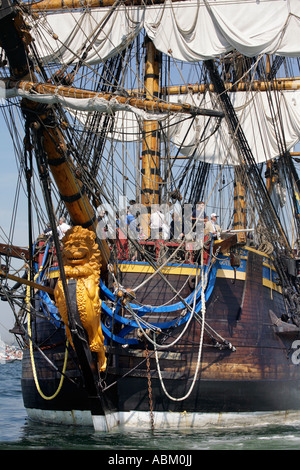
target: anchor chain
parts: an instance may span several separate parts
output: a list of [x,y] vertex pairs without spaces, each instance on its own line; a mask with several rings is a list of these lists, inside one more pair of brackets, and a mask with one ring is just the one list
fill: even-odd
[[147,370],[148,390],[149,404],[150,410],[150,414],[151,430],[153,433],[154,429],[154,420],[153,409],[152,390],[151,380],[150,365],[150,359],[148,347],[147,343],[145,341],[146,361]]

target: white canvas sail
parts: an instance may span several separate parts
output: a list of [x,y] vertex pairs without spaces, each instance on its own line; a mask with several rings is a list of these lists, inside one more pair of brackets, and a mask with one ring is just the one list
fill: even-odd
[[105,26],[102,26],[110,12],[109,8],[78,11],[72,12],[65,12],[51,13],[34,19],[29,15],[28,20],[32,28],[31,34],[35,41],[38,53],[45,63],[50,62],[54,62],[63,64],[71,62],[78,62],[85,50],[86,46],[92,42],[92,47],[89,51],[84,63],[93,64],[99,63],[118,53],[127,46],[143,27],[144,12],[144,8],[130,8],[120,7],[113,12]]
[[[295,146],[300,139],[300,90],[283,90],[267,92],[256,91],[248,92],[231,92],[229,95],[246,138],[252,150],[255,161],[259,164],[278,157],[280,153],[277,136],[283,126],[285,143],[288,150]],[[216,121],[212,118],[205,135],[201,135],[209,119],[207,116],[196,116],[191,126],[191,116],[175,114],[162,124],[162,129],[166,128],[166,137],[170,137],[174,145],[180,149],[180,154],[213,164],[230,165],[239,165],[240,161],[224,118],[214,133]],[[114,133],[108,135],[113,139],[120,142],[138,141],[141,136],[142,123],[139,116],[131,112],[117,111],[114,116]],[[193,94],[172,96],[172,101],[191,104],[200,108],[213,109],[216,101],[216,96],[208,92],[204,94]],[[75,117],[84,125],[86,123],[87,115],[78,104],[78,112]],[[272,108],[270,104],[270,99],[277,102],[280,108],[280,113],[272,114]]]
[[97,96],[90,98],[75,98],[62,96],[57,93],[52,94],[48,93],[43,94],[37,92],[31,93],[21,88],[15,88],[7,89],[4,81],[0,80],[0,98],[8,98],[6,99],[17,97],[27,98],[33,101],[46,104],[54,105],[58,104],[69,110],[75,110],[80,112],[81,119],[84,120],[87,113],[95,112],[106,113],[113,115],[119,111],[133,113],[144,119],[151,120],[161,120],[167,117],[167,113],[160,113],[150,112],[134,107],[127,103],[122,104],[113,98],[109,101],[101,97]]
[[299,47],[295,45],[295,37],[299,36],[300,18],[300,3],[296,0],[287,1],[283,0],[275,1],[244,0],[240,1],[221,0],[173,3],[168,0],[162,13],[158,12],[157,8],[147,10],[145,25],[147,33],[153,41],[157,49],[167,53],[170,48],[169,54],[178,59],[190,62],[212,58],[234,49],[246,56],[252,57],[264,53],[275,53],[290,56],[299,55]]
[[[289,151],[300,139],[300,90],[291,90],[290,91],[272,92],[268,93],[259,91],[247,93],[241,92],[229,93],[234,108],[255,160],[259,164],[279,156],[280,150],[278,139],[278,133],[282,127],[284,131],[285,145]],[[209,163],[231,165],[239,165],[240,161],[232,141],[232,136],[228,132],[228,128],[225,119],[223,119],[218,130],[207,139],[203,138],[201,132],[207,121],[207,117],[197,116],[189,132],[189,121],[183,121],[176,126],[172,126],[171,137],[175,145],[181,148],[181,153]],[[211,94],[206,93],[205,97],[198,95],[184,96],[184,101],[211,108],[212,106]],[[273,115],[269,100],[270,99],[279,104],[280,112]],[[214,127],[212,121],[210,127],[212,132]]]
[[[31,33],[34,39],[38,54],[44,62],[76,63],[86,51],[85,63],[91,64],[100,63],[125,48],[143,27],[158,50],[176,59],[191,62],[213,58],[235,49],[245,56],[251,57],[266,53],[297,57],[300,53],[300,43],[294,39],[300,36],[300,0],[242,0],[238,1],[226,0],[190,0],[174,3],[170,0],[161,5],[145,6],[120,6],[111,14],[109,8],[87,9],[82,12],[76,11],[65,11],[46,13],[34,18],[29,16],[28,20],[32,27]],[[88,45],[93,46],[87,50]]]

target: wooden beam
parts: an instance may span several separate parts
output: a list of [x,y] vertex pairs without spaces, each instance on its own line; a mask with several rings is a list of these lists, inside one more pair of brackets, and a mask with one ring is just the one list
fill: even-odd
[[[264,80],[256,80],[249,82],[238,82],[237,84],[233,84],[229,82],[224,83],[225,89],[229,92],[262,91],[269,91],[292,90],[296,90],[300,89],[300,77],[294,77],[296,78],[281,79],[281,78],[271,80],[273,81]],[[195,85],[187,85],[175,86],[163,87],[160,91],[162,95],[173,95],[193,93],[204,93],[207,91],[214,92],[214,88],[212,84],[197,84]]]
[[6,278],[14,281],[34,288],[35,289],[41,290],[46,292],[53,295],[54,291],[52,288],[38,284],[36,283],[17,276],[9,274],[4,273],[1,269],[0,271],[0,277],[2,278]]
[[[290,77],[288,78],[278,78],[271,81],[267,80],[254,80],[250,82],[239,82],[235,84],[228,82],[224,82],[225,89],[229,92],[263,91],[272,90],[270,91],[292,90],[296,90],[300,89],[300,77]],[[193,93],[198,93],[202,94],[208,91],[214,92],[214,85],[206,83],[208,84],[180,85],[171,86],[159,88],[159,92],[162,96],[167,95],[175,95]],[[133,89],[131,90],[126,90],[128,94],[137,95],[135,94],[140,93],[140,89]]]
[[[27,8],[33,12],[53,11],[62,10],[67,10],[87,8],[111,7],[115,4],[115,0],[42,0],[44,1],[28,4],[23,4],[22,6]],[[165,0],[124,0],[121,4],[128,6],[139,6],[158,4],[163,4]],[[177,2],[181,0],[172,0],[172,2]]]
[[0,254],[28,261],[29,259],[29,250],[26,248],[8,244],[4,244],[0,243]]
[[[34,97],[34,93],[44,95],[44,94],[57,95],[64,97],[78,99],[84,99],[101,98],[109,102],[113,100],[118,102],[120,104],[129,105],[149,112],[162,113],[167,112],[178,113],[182,113],[194,115],[205,115],[215,117],[223,117],[223,112],[215,110],[199,108],[187,103],[170,103],[154,99],[147,99],[139,98],[134,96],[130,97],[126,97],[110,93],[102,93],[65,86],[60,86],[44,83],[37,83],[29,81],[15,81],[11,79],[6,82],[9,88],[15,88],[30,92]],[[30,101],[30,94],[26,98]]]

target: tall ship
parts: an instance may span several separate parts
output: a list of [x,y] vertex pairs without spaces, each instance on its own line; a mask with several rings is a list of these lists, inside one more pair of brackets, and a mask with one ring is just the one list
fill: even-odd
[[[115,0],[64,0],[18,1],[2,0],[0,8],[0,73],[1,107],[16,154],[16,201],[7,242],[1,244],[1,300],[9,304],[16,319],[12,331],[23,351],[21,380],[24,404],[30,419],[48,423],[93,426],[95,430],[175,428],[256,423],[271,419],[300,418],[300,301],[299,268],[300,218],[297,144],[300,136],[300,78],[299,67],[300,5],[298,0]],[[28,222],[19,243],[18,201],[25,196]]]

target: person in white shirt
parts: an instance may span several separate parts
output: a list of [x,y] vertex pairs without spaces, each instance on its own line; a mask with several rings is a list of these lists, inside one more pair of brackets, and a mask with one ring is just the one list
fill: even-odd
[[67,224],[64,217],[60,217],[59,222],[59,224],[57,228],[58,232],[59,240],[61,240],[64,236],[67,231],[68,230],[72,227],[71,226]]
[[217,217],[218,217],[216,213],[212,213],[211,216],[211,220],[207,221],[205,225],[205,229],[204,232],[205,234],[212,233],[213,237],[213,238],[218,239],[220,238],[220,234],[221,230],[220,226],[217,223]]
[[165,226],[165,218],[163,214],[160,210],[151,213],[150,220],[151,238],[156,239],[163,238],[163,233],[162,235],[164,224]]

